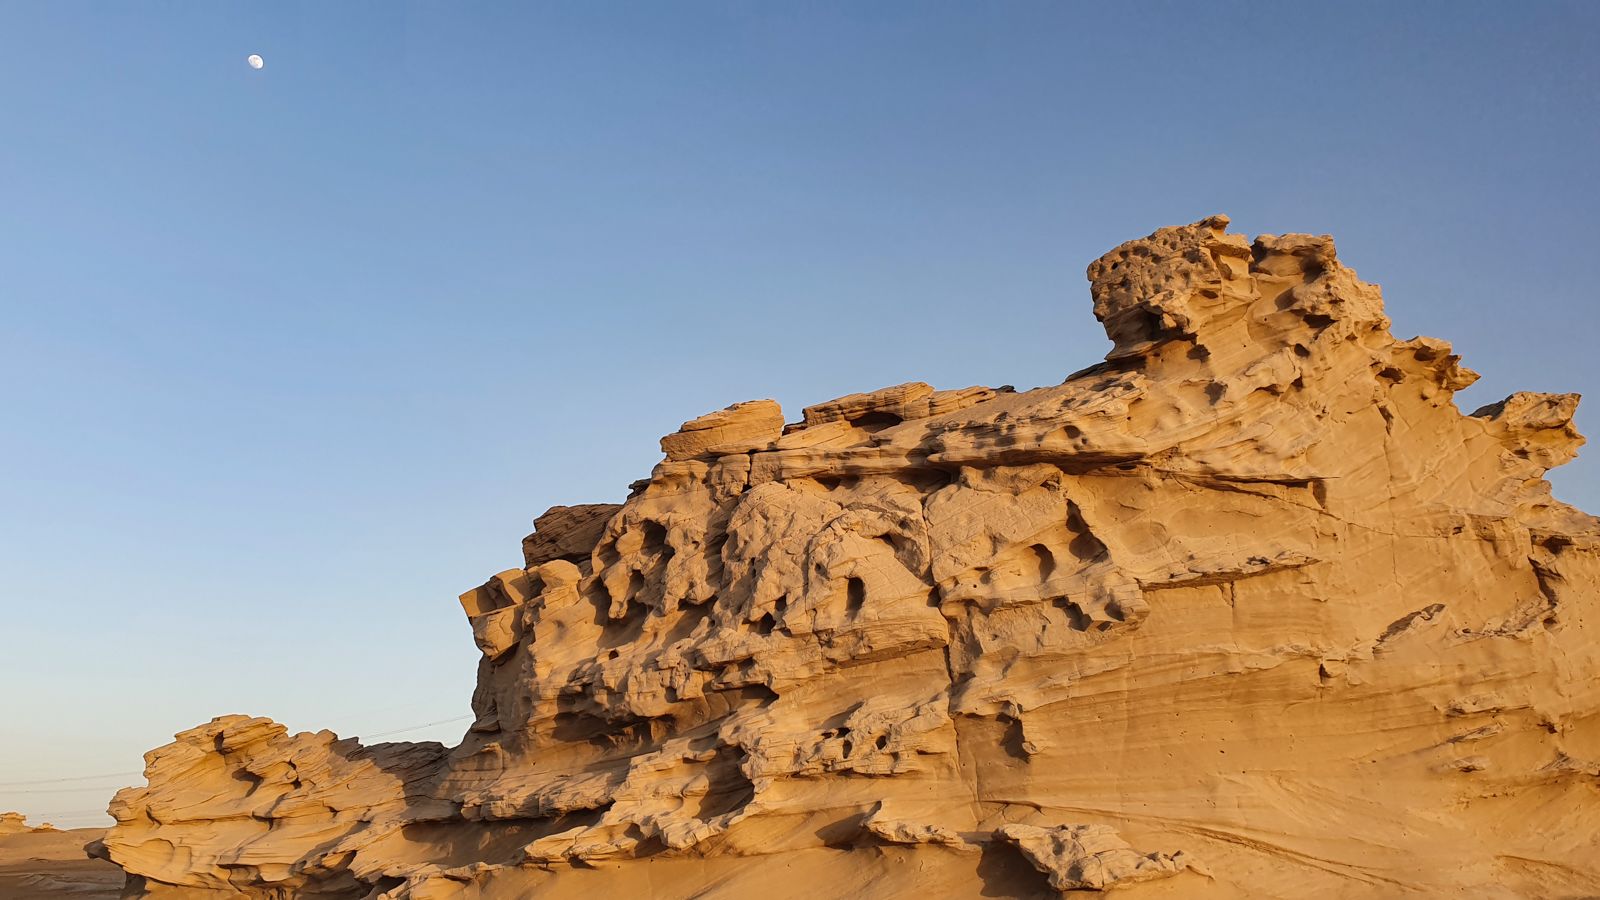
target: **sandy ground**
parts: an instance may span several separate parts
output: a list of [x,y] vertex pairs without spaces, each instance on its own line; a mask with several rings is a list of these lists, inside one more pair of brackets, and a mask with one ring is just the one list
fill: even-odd
[[58,832],[35,832],[0,836],[0,898],[7,900],[30,900],[47,897],[114,898],[119,896],[123,881],[122,870],[106,861],[87,859],[82,846],[104,835],[104,829],[78,829]]

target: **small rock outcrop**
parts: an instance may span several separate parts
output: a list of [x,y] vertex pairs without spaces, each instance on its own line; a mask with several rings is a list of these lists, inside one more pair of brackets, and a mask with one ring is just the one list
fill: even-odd
[[31,826],[27,823],[26,816],[21,812],[0,812],[0,835],[5,835],[54,832],[59,830],[49,823],[44,823],[38,826]]
[[1047,828],[1012,823],[997,829],[994,836],[1016,845],[1039,871],[1047,875],[1050,886],[1060,892],[1083,889],[1103,891],[1119,885],[1168,877],[1182,872],[1189,865],[1183,852],[1142,854],[1135,851],[1111,827],[1103,825],[1070,825]]
[[1220,216],[1125,243],[1089,266],[1093,309],[1114,345],[1107,358],[1053,387],[943,390],[913,382],[815,404],[790,425],[772,400],[744,402],[693,420],[661,441],[665,458],[622,504],[554,508],[523,543],[524,562],[460,596],[480,657],[472,724],[460,744],[356,742],[236,715],[219,718],[146,755],[146,786],[121,791],[100,852],[129,872],[128,897],[492,898],[1042,896],[1111,889],[1126,897],[1577,897],[1600,891],[1600,520],[1552,499],[1544,472],[1576,455],[1575,396],[1520,393],[1466,416],[1452,397],[1476,378],[1442,340],[1392,337],[1379,291],[1342,264],[1329,237],[1232,235]]

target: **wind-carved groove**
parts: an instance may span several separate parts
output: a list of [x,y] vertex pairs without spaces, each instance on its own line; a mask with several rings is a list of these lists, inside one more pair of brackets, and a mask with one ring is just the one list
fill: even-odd
[[1423,623],[1431,621],[1446,608],[1444,603],[1434,603],[1400,618],[1389,625],[1377,639],[1374,649],[1374,653],[1386,652],[1389,644],[1401,637],[1414,631]]
[[763,636],[770,636],[773,632],[776,626],[776,619],[772,612],[766,612],[756,621],[756,633]]

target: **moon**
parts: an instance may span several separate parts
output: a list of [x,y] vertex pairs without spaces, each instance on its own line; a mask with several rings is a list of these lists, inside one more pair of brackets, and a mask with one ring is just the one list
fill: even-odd
[[247,63],[252,69],[261,70],[264,66],[264,60],[260,55],[252,54],[247,57]]

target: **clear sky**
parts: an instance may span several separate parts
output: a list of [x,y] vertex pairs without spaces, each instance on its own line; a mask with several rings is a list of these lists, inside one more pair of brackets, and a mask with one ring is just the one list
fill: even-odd
[[[656,439],[686,419],[746,398],[776,397],[788,411],[849,392],[918,379],[940,386],[1054,384],[1110,347],[1091,315],[1083,267],[1120,241],[1224,211],[1241,231],[1333,233],[1345,261],[1384,287],[1397,334],[1447,338],[1485,378],[1459,400],[1469,410],[1519,389],[1591,393],[1579,427],[1599,437],[1600,3],[728,3],[0,2],[0,805],[73,826],[98,822],[112,788],[136,778],[45,781],[139,770],[140,753],[219,713],[268,715],[293,727],[456,741],[466,715],[477,653],[454,595],[519,562],[519,539],[550,504],[616,500],[659,459]],[[1600,511],[1600,449],[1554,475],[1558,497]]]

